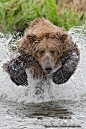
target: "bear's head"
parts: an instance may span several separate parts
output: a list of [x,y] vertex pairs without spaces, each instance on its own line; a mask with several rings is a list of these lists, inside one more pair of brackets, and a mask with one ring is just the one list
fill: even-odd
[[[59,35],[57,34],[59,33],[49,33],[45,34],[43,37],[39,37],[36,35],[32,35],[32,36],[27,34],[27,37],[30,42],[31,46],[29,47],[31,55],[37,60],[45,73],[48,74],[52,71],[53,71],[55,65],[58,58],[63,55],[64,50],[67,48],[65,44],[64,45],[66,38],[67,40],[68,35],[67,34]],[[35,40],[33,41],[30,40]]]
[[[41,42],[37,44],[35,48],[35,50],[33,46],[34,51],[33,52],[33,58],[34,56],[37,61],[38,61],[42,68],[44,72],[48,74],[53,70],[57,60],[63,53],[63,48],[62,50],[63,47],[60,39],[55,37],[55,34],[53,38],[52,36],[51,38],[46,36],[40,41]],[[67,35],[63,35],[63,37],[61,37],[61,38],[65,37],[63,38],[67,38]]]

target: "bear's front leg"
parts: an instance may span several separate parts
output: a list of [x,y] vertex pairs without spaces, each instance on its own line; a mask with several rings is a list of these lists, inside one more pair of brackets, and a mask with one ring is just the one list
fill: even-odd
[[54,73],[53,72],[52,78],[53,82],[57,84],[61,84],[67,82],[65,81],[69,81],[68,80],[74,72],[75,71],[78,64],[80,58],[79,51],[76,45],[73,45],[70,49],[64,52],[62,56],[58,59],[57,60],[57,64],[59,60],[60,61],[62,62],[62,67]]
[[20,85],[27,85],[28,83],[27,79],[27,75],[24,69],[20,64],[18,61],[13,60],[9,62],[8,62],[3,65],[5,71],[9,73],[11,79],[15,84],[19,86]]

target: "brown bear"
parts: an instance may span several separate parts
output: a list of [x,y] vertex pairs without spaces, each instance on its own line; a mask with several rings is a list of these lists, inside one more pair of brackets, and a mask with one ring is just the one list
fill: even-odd
[[32,75],[34,79],[46,80],[50,75],[52,80],[52,81],[57,84],[61,84],[66,82],[71,76],[74,72],[76,68],[79,61],[80,56],[78,47],[74,43],[72,40],[72,39],[68,33],[62,28],[58,27],[54,25],[49,21],[43,18],[38,18],[31,22],[29,29],[26,29],[26,30],[23,37],[22,38],[18,43],[16,53],[16,57],[12,59],[8,62],[3,65],[4,70],[9,73],[11,80],[17,85],[27,85],[28,83],[27,78],[26,69],[29,69],[30,74]]

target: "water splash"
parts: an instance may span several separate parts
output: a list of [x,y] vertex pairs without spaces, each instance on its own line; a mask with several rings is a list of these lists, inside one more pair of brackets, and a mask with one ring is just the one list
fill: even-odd
[[[28,103],[31,102],[40,102],[54,100],[59,100],[66,99],[71,100],[83,99],[86,95],[86,72],[85,74],[86,68],[86,31],[84,28],[84,24],[83,26],[80,26],[71,28],[69,32],[68,32],[72,37],[74,42],[76,42],[79,47],[80,51],[80,61],[77,69],[75,73],[70,79],[67,83],[61,85],[57,85],[52,82],[53,81],[48,82],[44,82],[44,84],[41,84],[43,83],[38,81],[40,80],[34,81],[28,73],[28,83],[29,83],[28,87],[19,86],[19,87],[14,84],[10,79],[9,75],[5,73],[1,67],[6,60],[10,60],[10,56],[12,56],[14,52],[10,50],[12,49],[10,48],[16,48],[16,41],[14,37],[14,35],[10,35],[10,33],[6,38],[1,32],[0,35],[0,55],[1,53],[0,60],[0,98],[3,99],[3,98],[6,99],[13,101]],[[18,39],[20,38],[19,36]]]

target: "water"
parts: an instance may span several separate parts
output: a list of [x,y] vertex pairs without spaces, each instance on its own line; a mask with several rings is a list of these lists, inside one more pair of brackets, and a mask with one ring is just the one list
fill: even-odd
[[[67,83],[61,85],[57,85],[50,81],[50,83],[44,82],[46,83],[42,84],[38,83],[38,79],[37,81],[34,81],[28,74],[28,83],[29,83],[28,87],[18,86],[15,85],[10,79],[10,78],[7,73],[4,72],[2,68],[3,63],[7,60],[10,60],[10,56],[14,54],[13,53],[10,48],[15,49],[16,47],[16,41],[14,36],[9,34],[6,38],[4,35],[0,33],[0,129],[55,129],[53,128],[62,129],[74,129],[72,128],[81,129],[86,129],[86,30],[84,29],[84,25],[80,27],[74,27],[70,29],[69,33],[72,37],[74,41],[76,41],[78,46],[80,50],[80,61],[77,69],[75,73],[70,79]],[[18,35],[17,38],[21,38]]]

